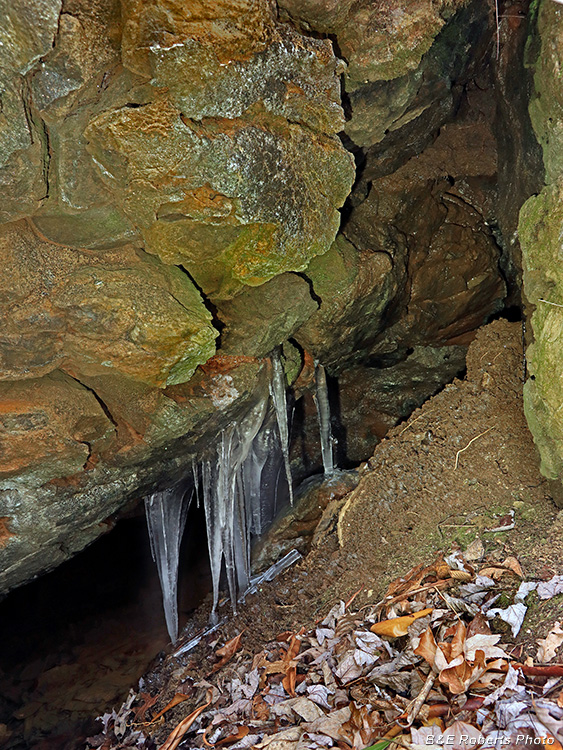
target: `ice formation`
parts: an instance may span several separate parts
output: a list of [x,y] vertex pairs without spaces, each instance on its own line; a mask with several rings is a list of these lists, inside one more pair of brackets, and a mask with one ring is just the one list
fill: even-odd
[[192,488],[186,489],[186,484],[182,483],[172,488],[155,492],[145,498],[145,508],[152,555],[157,567],[161,585],[167,630],[173,643],[177,640],[178,630],[177,583],[180,545],[193,492]]
[[314,399],[317,411],[319,427],[322,458],[324,471],[325,475],[334,473],[335,468],[333,454],[333,440],[331,428],[330,407],[325,368],[317,360],[315,363],[315,377],[316,391],[314,395]]
[[[188,480],[195,486],[194,494],[204,507],[213,590],[212,622],[216,622],[221,577],[224,570],[232,606],[236,609],[237,598],[251,587],[250,562],[251,538],[260,535],[276,513],[280,470],[284,466],[291,502],[293,498],[289,457],[289,426],[285,374],[278,350],[272,356],[272,372],[270,386],[255,398],[254,404],[243,418],[232,423],[221,432],[216,446],[194,466]],[[188,506],[185,493],[177,487],[156,493],[145,499],[147,519],[153,555],[158,567],[162,588],[167,626],[172,640],[176,640],[178,629],[177,598],[178,554]]]
[[272,398],[276,415],[280,438],[285,470],[289,491],[290,502],[293,506],[293,493],[291,472],[289,456],[289,431],[288,410],[286,394],[286,379],[279,348],[273,351],[271,358],[273,371],[270,386],[270,391]]

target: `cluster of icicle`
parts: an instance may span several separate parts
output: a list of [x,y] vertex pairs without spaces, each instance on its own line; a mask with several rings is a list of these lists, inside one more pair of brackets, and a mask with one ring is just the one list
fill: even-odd
[[[204,506],[213,589],[212,623],[216,621],[221,576],[224,570],[231,602],[236,612],[236,602],[251,586],[250,554],[252,537],[260,536],[276,514],[280,469],[284,470],[290,502],[294,503],[289,454],[290,436],[286,380],[279,349],[271,355],[272,370],[269,389],[240,421],[234,422],[222,431],[215,451],[193,466],[193,477],[172,488],[155,492],[144,499],[152,553],[160,578],[167,629],[173,643],[178,638],[177,584],[180,546],[190,503],[195,496]],[[330,430],[330,416],[324,369],[317,363],[316,372],[317,391],[315,399],[318,413],[325,473],[333,472],[332,441]]]

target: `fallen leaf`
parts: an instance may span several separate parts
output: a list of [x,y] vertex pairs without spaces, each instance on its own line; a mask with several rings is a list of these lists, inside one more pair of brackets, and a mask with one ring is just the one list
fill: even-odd
[[428,627],[421,637],[417,647],[413,650],[415,654],[422,657],[431,666],[433,667],[437,648],[437,645],[434,636],[430,627]]
[[556,575],[546,582],[540,582],[537,586],[538,597],[543,600],[549,599],[559,594],[563,593],[563,575]]
[[516,557],[510,556],[503,560],[502,565],[507,568],[513,571],[518,577],[523,578],[523,572],[520,564]]
[[215,652],[218,656],[222,657],[220,661],[215,664],[212,671],[215,672],[222,668],[234,655],[240,647],[240,642],[244,631],[240,631],[242,632],[230,640],[222,647]]
[[295,697],[295,689],[297,673],[296,672],[296,666],[290,666],[287,670],[282,682],[283,687],[290,696]]
[[154,723],[156,721],[168,711],[186,700],[191,696],[185,694],[177,693],[165,707],[153,717],[150,723]]
[[175,727],[159,750],[176,750],[182,739],[185,734],[198,717],[211,703],[209,700],[207,703],[203,704],[195,710]]
[[250,730],[247,726],[240,726],[236,734],[231,735],[215,743],[216,746],[220,746],[241,740],[248,735]]
[[148,693],[141,692],[140,697],[143,701],[143,703],[134,709],[135,722],[145,722],[145,717],[146,711],[154,705],[157,701],[160,696],[159,692],[154,696],[152,696]]
[[487,611],[487,616],[490,619],[498,615],[501,619],[511,626],[513,638],[517,636],[522,626],[527,610],[526,605],[520,602],[518,602],[504,609],[496,608],[492,608]]
[[414,621],[431,613],[434,609],[428,608],[412,614],[375,623],[370,629],[379,636],[386,636],[392,638],[396,638],[408,634],[408,628]]
[[545,664],[551,661],[555,658],[557,651],[563,642],[563,631],[560,622],[556,622],[554,627],[548,634],[545,639],[538,639],[537,642],[539,646],[536,658],[538,662]]

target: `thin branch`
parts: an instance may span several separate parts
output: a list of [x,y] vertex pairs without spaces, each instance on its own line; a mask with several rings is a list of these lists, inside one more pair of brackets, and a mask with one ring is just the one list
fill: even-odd
[[478,435],[471,439],[467,445],[463,448],[457,451],[456,456],[454,470],[458,469],[458,464],[460,455],[471,446],[471,444],[484,435],[493,429],[494,429],[494,425],[493,425]]
[[549,301],[542,298],[538,298],[538,301],[543,302],[546,304],[554,306],[561,308],[563,308],[563,304],[560,304]]

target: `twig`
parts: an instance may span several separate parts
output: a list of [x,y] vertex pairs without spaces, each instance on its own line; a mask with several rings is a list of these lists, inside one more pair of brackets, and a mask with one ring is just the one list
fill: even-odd
[[431,416],[431,414],[422,413],[417,417],[413,420],[408,423],[399,434],[399,437],[407,430],[416,422],[420,419],[425,416]]
[[407,726],[411,726],[417,717],[431,690],[438,675],[439,671],[435,666],[433,666],[425,682],[423,687],[417,697],[413,702],[412,707],[407,715]]
[[461,453],[462,453],[470,447],[472,443],[493,429],[494,429],[494,425],[481,433],[470,440],[468,444],[463,448],[457,451],[456,456],[454,470],[458,468],[459,457]]
[[498,60],[500,56],[500,30],[499,11],[499,7],[498,0],[495,0],[495,10],[496,32],[496,59]]
[[538,301],[543,302],[546,304],[554,306],[561,308],[563,308],[563,304],[560,304],[546,300],[542,298],[538,298]]

